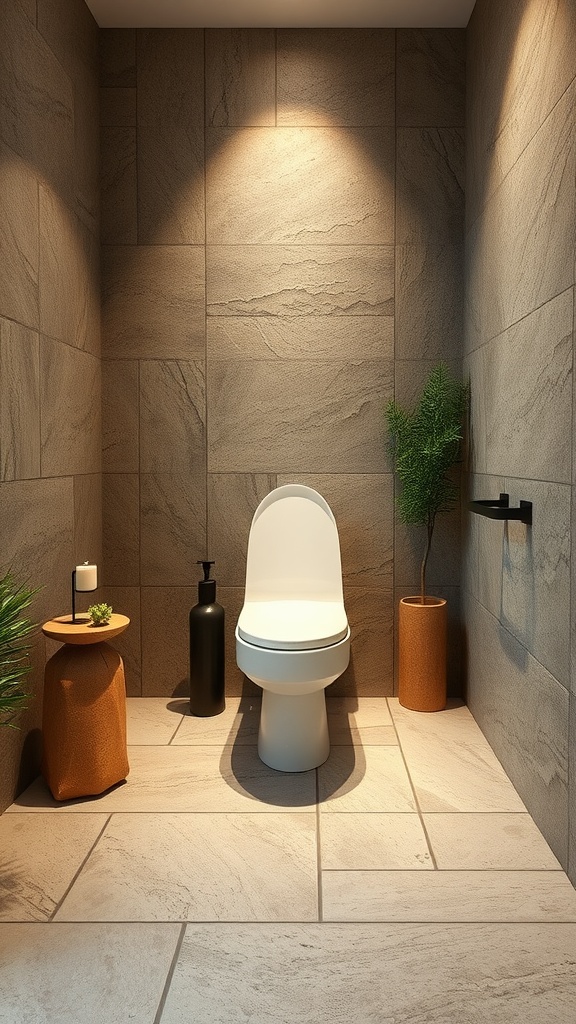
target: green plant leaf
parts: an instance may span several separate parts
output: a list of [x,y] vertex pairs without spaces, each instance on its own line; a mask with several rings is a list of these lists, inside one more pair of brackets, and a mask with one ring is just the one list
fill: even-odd
[[395,472],[403,486],[396,500],[399,517],[403,523],[427,527],[427,543],[422,566],[421,581],[422,599],[425,591],[424,576],[436,515],[454,507],[459,492],[447,473],[459,457],[463,420],[468,398],[468,389],[465,383],[454,377],[446,364],[440,362],[432,370],[423,388],[419,402],[413,411],[407,411],[391,400],[385,409]]
[[25,707],[28,696],[21,688],[22,679],[31,669],[28,658],[28,653],[32,644],[27,642],[37,626],[21,613],[28,607],[39,588],[30,588],[23,584],[19,584],[9,570],[0,579],[0,725],[12,725],[11,720],[17,711]]

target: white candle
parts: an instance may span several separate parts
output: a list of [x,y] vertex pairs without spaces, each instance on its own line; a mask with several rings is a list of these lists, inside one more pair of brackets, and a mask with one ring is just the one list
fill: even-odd
[[97,566],[86,563],[76,567],[75,587],[76,591],[83,592],[92,591],[96,590],[98,585],[97,580]]

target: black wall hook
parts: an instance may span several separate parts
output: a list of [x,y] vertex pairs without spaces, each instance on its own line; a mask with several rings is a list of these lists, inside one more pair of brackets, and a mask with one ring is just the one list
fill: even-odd
[[490,518],[498,520],[516,520],[528,525],[532,525],[532,502],[528,501],[520,500],[519,507],[509,507],[509,495],[506,493],[500,493],[499,499],[482,499],[469,502],[468,507],[471,512]]

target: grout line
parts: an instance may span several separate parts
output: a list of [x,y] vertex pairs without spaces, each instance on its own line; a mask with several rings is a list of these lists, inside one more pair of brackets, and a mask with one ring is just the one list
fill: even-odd
[[[298,124],[272,125],[265,124],[257,125],[233,125],[229,124],[221,125],[210,125],[210,127],[222,132],[233,131],[266,131],[277,126],[282,131],[291,132],[296,128],[303,128],[308,131],[337,133],[341,128],[347,132],[353,132],[364,133],[365,131],[385,133],[394,132],[397,126],[391,123],[387,124],[368,123],[364,124],[321,124],[297,120]],[[426,121],[421,124],[407,125],[398,124],[398,127],[406,131],[462,131],[463,125],[448,125],[430,124]],[[102,125],[101,128],[130,128],[130,125]],[[115,86],[102,86],[102,88],[115,88]]]
[[207,268],[207,143],[208,133],[206,111],[206,29],[203,29],[203,87],[204,91],[203,104],[203,142],[204,148],[203,171],[204,206],[204,243],[203,247],[204,255],[204,469],[205,473],[204,490],[205,503],[204,518],[204,557],[209,558],[210,552],[208,547],[209,541],[209,496],[208,473],[209,464],[208,449],[208,402],[207,398],[209,369],[208,362],[208,341],[207,337],[208,323],[208,291]]
[[36,183],[36,246],[37,262],[36,303],[38,324],[37,328],[26,328],[29,330],[33,330],[37,337],[38,373],[38,403],[39,455],[39,478],[43,480],[43,457],[42,410],[43,406],[42,397],[43,390],[42,385],[43,378],[42,369],[42,351],[43,347],[41,327],[42,323],[41,310],[42,271],[41,218],[41,207],[40,182],[37,178]]
[[433,850],[432,844],[424,819],[423,814],[420,810],[418,810],[421,826],[423,830],[430,855],[434,869],[435,870],[440,870]]
[[176,966],[178,961],[186,930],[186,924],[184,921],[181,928],[170,967],[166,979],[165,983],[154,1019],[153,1024],[160,1024],[168,994]]
[[[208,361],[221,364],[266,363],[278,364],[282,362],[308,364],[340,364],[349,365],[345,356],[303,356],[299,354],[285,358],[275,356],[260,356],[256,358],[240,355],[210,356]],[[105,357],[108,362],[133,362],[141,360],[148,362],[190,362],[204,363],[204,358],[200,355],[188,360],[174,359],[166,359],[161,356],[150,356],[128,355],[119,357]],[[357,472],[338,471],[330,475],[348,475],[369,476],[379,475],[392,476],[391,472],[377,470]],[[355,362],[362,363],[379,363],[392,364],[393,360],[389,358],[371,355],[359,357]],[[235,320],[236,316],[225,314],[221,316],[210,316],[209,319]],[[241,471],[228,470],[218,471],[234,475],[247,475]],[[237,318],[254,319],[259,318],[240,314]],[[270,473],[274,471],[258,469],[258,473]],[[80,352],[84,351],[69,345],[74,351]],[[67,342],[61,342],[56,339],[60,345]],[[282,471],[282,475],[286,475],[286,471]],[[275,315],[270,319],[276,319]],[[97,356],[92,357],[97,360]]]
[[[200,740],[185,745],[202,747],[203,746],[219,746],[225,749],[230,747],[245,746],[248,748],[257,745],[257,739],[245,744],[237,744],[235,741],[222,743],[223,742],[215,740],[207,742]],[[340,744],[334,743],[330,746],[347,747],[356,747],[364,749],[368,748],[383,749],[398,749],[399,743],[368,743],[344,744]],[[168,743],[141,743],[139,744],[131,744],[141,747],[151,746],[149,747],[168,746]],[[311,769],[303,772],[289,773],[291,777],[298,775],[304,776],[315,769]],[[183,718],[193,717],[183,713]],[[187,699],[177,697],[173,700],[178,700]],[[153,699],[155,698],[140,698],[144,700]],[[180,711],[176,714],[180,715]]]
[[[287,133],[302,129],[328,133],[334,130],[335,125],[327,120],[326,123],[309,123],[298,120],[298,124],[284,124],[280,125],[264,124],[213,124],[209,126],[219,132],[254,131],[266,131],[274,126]],[[340,128],[345,132],[352,132],[362,133],[366,131],[376,131],[383,134],[394,132],[396,125],[389,123],[364,123],[362,124],[340,124],[336,126]],[[464,126],[459,124],[445,125],[424,123],[411,125],[397,125],[404,130],[413,130],[417,132],[424,130],[462,131]],[[131,127],[121,125],[117,127]]]
[[426,876],[434,875],[436,877],[441,874],[467,874],[471,873],[486,874],[519,874],[552,874],[565,873],[560,865],[556,868],[499,868],[491,867],[473,868],[469,867],[463,868],[448,867],[444,868],[435,868],[434,873],[430,869],[422,868],[398,867],[394,868],[330,868],[324,869],[325,872],[335,874],[339,873],[350,874],[394,873],[415,874]]
[[[426,816],[431,815],[449,815],[457,817],[463,815],[473,814],[478,815],[489,816],[504,815],[509,816],[513,814],[525,816],[530,816],[528,810],[522,811],[515,810],[513,811],[468,811],[464,810],[452,811],[425,811],[421,812]],[[410,811],[411,810],[396,811],[392,810],[384,811],[383,810],[377,811],[364,810],[360,811],[340,811],[327,812],[336,815],[341,814],[345,815],[352,814],[360,814],[364,815],[371,814],[379,814],[388,815],[399,814],[415,816],[418,812],[416,810]]]
[[278,128],[278,29],[274,27],[274,99],[275,113],[274,126]]
[[[475,353],[479,352],[488,345],[501,339],[511,330],[521,324],[530,317],[561,297],[568,291],[572,290],[574,286],[572,284],[567,287],[543,300],[543,301],[523,314],[515,320],[508,324],[495,334],[484,340],[478,345],[462,353],[462,361],[470,360]],[[494,475],[502,475],[500,474],[491,474]]]
[[[50,922],[50,928],[67,928],[73,925],[83,928],[91,928],[98,925],[132,925],[136,928],[152,925],[180,925],[185,932],[187,925],[200,925],[204,928],[218,928],[222,925],[237,925],[243,928],[249,927],[254,928],[284,928],[288,927],[317,928],[321,923],[323,927],[354,928],[358,925],[367,925],[378,927],[421,925],[443,925],[473,928],[479,925],[504,925],[510,928],[517,928],[524,925],[533,925],[539,927],[557,928],[561,924],[573,930],[575,922],[561,919],[503,921],[499,920],[478,921],[472,920],[442,920],[412,921],[395,919],[391,921],[382,919],[375,920],[365,919],[354,921],[333,919],[329,921],[255,921],[165,921],[156,919],[152,921],[58,921]],[[5,925],[24,925],[28,928],[34,926],[41,928],[46,928],[46,921],[1,921],[0,930]],[[181,941],[178,946],[179,951]]]
[[436,860],[426,826],[424,820],[422,811],[420,807],[416,792],[411,776],[406,757],[403,750],[395,719],[390,708],[389,702],[387,698],[387,703],[390,716],[392,720],[393,727],[398,740],[398,747],[407,773],[410,786],[414,799],[421,826],[423,830],[426,842],[434,870],[438,870],[438,866]]
[[[487,207],[495,198],[528,148],[533,143],[537,136],[542,130],[554,112],[574,83],[574,78],[571,78],[569,83],[532,134],[516,157],[508,170],[498,183],[492,192],[487,195],[483,195],[480,203],[474,203],[478,208],[478,212],[465,229],[465,236],[471,233],[482,216],[485,215]],[[491,139],[489,145],[493,148],[496,141],[500,141],[502,136],[500,133],[497,139]]]
[[[570,546],[569,623],[573,621],[572,616],[576,609],[576,603],[574,594],[575,578],[572,566],[575,555],[574,548],[576,513],[574,502],[575,462],[574,429],[576,410],[576,399],[574,385],[574,375],[576,367],[576,361],[574,352],[575,342],[574,334],[575,330],[576,288],[574,288],[572,298],[572,415],[570,437],[571,446],[570,451],[571,482],[570,499],[570,527],[569,542]],[[568,848],[565,856],[566,862],[566,871],[572,883],[576,886],[576,842],[571,842],[571,837],[576,834],[576,816],[574,800],[569,800],[567,818]],[[576,668],[575,657],[576,649],[571,628],[569,632],[568,669],[568,745],[570,751],[570,740],[572,736],[572,724],[576,698],[573,683]],[[567,793],[571,793],[575,784],[574,771],[574,761],[569,752],[567,760]]]
[[137,411],[137,420],[138,474],[138,601],[139,623],[138,633],[140,673],[140,695],[142,691],[144,675],[143,670],[143,649],[142,580],[142,541],[141,520],[142,498],[141,494],[142,486],[141,457],[141,377],[142,359],[137,359],[136,364]]
[[[186,716],[186,715],[182,713],[181,720],[177,725],[170,739],[166,745],[168,746],[172,745],[175,738],[178,733],[182,727],[183,722]],[[196,746],[196,744],[180,744],[183,746]],[[158,746],[162,746],[165,744],[158,744]],[[205,745],[211,745],[210,743]],[[215,743],[214,746],[218,746]]]
[[315,810],[316,834],[317,864],[317,888],[318,910],[318,921],[323,922],[323,900],[322,877],[321,844],[320,817],[319,780],[319,769],[315,768],[315,790],[316,806]]
[[139,154],[139,150],[140,108],[141,99],[139,97],[139,62],[138,57],[140,48],[139,45],[139,33],[136,31],[134,42],[134,59],[136,76],[135,97],[135,161],[136,183],[136,243],[122,243],[137,248],[141,245],[140,234],[140,222],[139,183],[139,162],[138,158]]
[[[397,300],[398,263],[397,232],[397,212],[398,206],[397,183],[398,143],[397,118],[398,90],[397,78],[398,58],[398,30],[394,29],[394,186],[394,263],[393,362],[392,385],[392,399],[396,401],[397,326],[398,305]],[[392,504],[391,515],[392,537],[392,621],[392,692],[396,693],[397,652],[396,645],[397,621],[396,600],[395,598],[397,583],[396,533],[397,478],[392,464]]]
[[[517,927],[525,925],[539,926],[544,925],[567,925],[573,929],[576,919],[537,919],[484,918],[456,919],[436,917],[427,919],[389,918],[346,920],[339,919],[335,917],[322,923],[341,926],[346,925],[352,926],[356,925],[371,926],[379,925],[388,927],[401,925],[408,926],[435,926],[439,925],[448,926],[456,925],[461,926],[475,927],[479,925],[506,925],[512,927]],[[294,922],[300,924],[309,924],[309,922]],[[265,923],[277,923],[275,922],[261,922]],[[285,922],[289,924],[293,922]]]
[[141,509],[142,505],[141,494],[142,481],[141,466],[140,435],[140,393],[141,359],[136,359],[136,391],[137,411],[136,430],[138,450],[138,585],[137,589],[138,593],[137,597],[138,609],[138,652],[140,676],[140,698],[142,694],[143,675],[142,639],[142,595],[141,572]]
[[570,482],[566,481],[539,478],[535,480],[530,477],[518,477],[507,474],[493,473],[484,473],[480,474],[473,474],[476,476],[484,476],[492,478],[497,478],[503,481],[505,485],[511,482],[520,486],[534,482],[554,485],[563,488],[571,488]]
[[[322,241],[300,242],[287,241],[253,242],[246,241],[238,242],[208,242],[209,247],[217,249],[228,248],[238,248],[291,249],[305,253],[307,248],[321,249],[332,248],[348,248],[360,250],[370,249],[375,250],[388,249],[393,251],[394,245],[393,241],[375,242],[336,242]],[[171,248],[204,248],[204,242],[175,242],[144,242],[141,247],[148,249]],[[101,247],[105,250],[123,248],[140,248],[134,242],[104,242]],[[311,314],[303,314],[293,313],[292,317],[299,317],[337,315],[321,313]],[[372,315],[386,316],[394,314],[368,314],[357,313],[341,315],[357,316]],[[424,248],[423,243],[418,246],[415,242],[413,248],[419,247]],[[272,314],[268,316],[282,316],[282,314]],[[248,313],[231,315],[251,315]],[[459,243],[452,243],[456,248]],[[419,361],[417,358],[408,361]],[[30,327],[33,331],[38,328]]]
[[[196,921],[190,920],[185,921],[164,919],[144,920],[128,920],[59,921],[49,922],[52,929],[59,927],[68,927],[72,924],[82,927],[97,927],[101,925],[132,925],[136,927],[145,927],[151,924],[168,925],[199,925],[217,928],[223,925],[236,925],[244,927],[267,928],[292,926],[317,927],[320,923],[323,927],[330,926],[344,926],[353,927],[358,924],[384,927],[416,924],[425,925],[435,925],[439,924],[465,926],[474,926],[478,924],[497,924],[515,927],[523,925],[548,926],[556,927],[562,925],[573,928],[575,921],[560,919],[532,920],[431,920],[412,921],[395,919],[391,920],[377,919],[339,920],[335,919],[319,922],[308,919],[297,920],[293,919],[287,920],[249,920],[229,919]],[[0,921],[0,930],[4,924],[45,927],[48,922],[35,920]]]
[[62,896],[53,910],[48,920],[52,922],[54,917],[61,907],[92,854],[107,827],[113,814],[109,813],[106,820],[97,836],[73,877]]
[[35,810],[30,807],[23,807],[20,809],[12,811],[8,807],[2,815],[10,815],[8,816],[23,814],[50,814],[55,813],[60,810],[60,813],[80,813],[88,815],[97,813],[101,815],[106,814],[110,817],[113,812],[95,808],[94,811],[76,811],[75,807],[68,811],[63,812],[59,807],[53,806],[55,807],[44,807],[40,810]]
[[[245,810],[229,810],[223,811],[179,809],[158,809],[136,810],[121,807],[115,807],[111,810],[102,810],[86,811],[80,810],[75,806],[66,811],[59,811],[63,815],[77,814],[88,815],[96,813],[101,815],[106,814],[139,814],[153,816],[168,814],[180,816],[193,816],[206,814],[213,816],[218,815],[277,814],[287,815],[302,814],[311,815],[315,813],[315,808],[310,803],[299,806],[294,804],[284,811],[286,804],[272,805],[267,805],[271,808],[264,811],[254,810],[249,807]],[[21,811],[9,811],[10,816],[23,813],[33,814],[54,813],[58,812],[58,808],[48,808],[41,811],[32,811],[28,808]]]
[[[456,919],[442,918],[420,919],[368,919],[360,918],[356,920],[332,918],[321,922],[309,919],[297,920],[279,920],[274,919],[258,920],[221,919],[215,920],[148,919],[144,920],[82,920],[50,922],[34,920],[5,920],[0,923],[0,929],[5,925],[15,925],[45,927],[49,924],[51,928],[76,926],[81,927],[98,927],[104,925],[144,927],[151,925],[169,926],[180,925],[184,935],[187,925],[217,928],[223,926],[251,927],[255,928],[300,927],[345,927],[352,928],[358,925],[383,928],[409,926],[432,926],[442,925],[448,927],[456,926],[473,928],[479,925],[497,925],[515,928],[523,926],[552,927],[564,926],[573,929],[576,921],[572,919],[504,919],[500,918],[478,919]],[[163,1010],[184,936],[178,940],[173,966],[169,971],[157,1013]],[[161,1017],[156,1016],[153,1024],[160,1024]]]
[[[85,805],[76,804],[67,808],[44,806],[40,809],[34,809],[38,805],[23,806],[16,810],[7,809],[4,813],[9,815],[26,814],[51,814],[55,813],[66,814],[78,813],[83,814],[139,814],[156,815],[160,814],[191,815],[209,814],[213,815],[260,814],[292,814],[296,813],[309,814],[315,813],[315,805],[308,803],[287,805],[283,803],[279,804],[266,804],[263,810],[261,803],[256,806],[249,804],[245,810],[232,809],[220,811],[184,808],[153,808],[135,809],[128,807],[116,806],[112,809],[100,808],[96,807],[89,811],[78,809]],[[372,811],[324,811],[320,812],[334,818],[338,815],[348,816],[361,814],[362,816],[377,815],[409,815],[415,817],[419,811],[388,811],[384,810]],[[523,814],[530,817],[529,812],[505,811],[480,812],[474,811],[445,812],[441,811],[425,811],[425,816],[453,813],[463,815],[481,814],[498,815]],[[324,801],[320,807],[326,806]]]
[[[42,473],[44,458],[43,429],[43,404],[42,400],[43,386],[42,351],[41,335],[38,333],[36,341],[36,348],[38,360],[38,397],[37,401],[38,415],[38,449],[39,457],[38,462],[40,479],[46,479]],[[73,545],[74,543],[76,514],[74,509]],[[74,482],[74,474],[70,477]]]

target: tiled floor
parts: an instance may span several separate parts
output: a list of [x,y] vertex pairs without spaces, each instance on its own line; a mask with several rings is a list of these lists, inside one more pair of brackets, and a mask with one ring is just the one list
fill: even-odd
[[184,701],[133,697],[128,703],[131,772],[127,782],[98,798],[57,804],[38,779],[0,819],[0,1022],[8,1024],[189,1024],[409,1024],[568,1024],[576,1007],[576,894],[465,707],[455,706],[433,716],[408,712],[392,699],[328,699],[332,749],[328,761],[316,771],[287,776],[267,768],[256,757],[258,703],[230,698],[225,714],[213,719],[191,719]]

